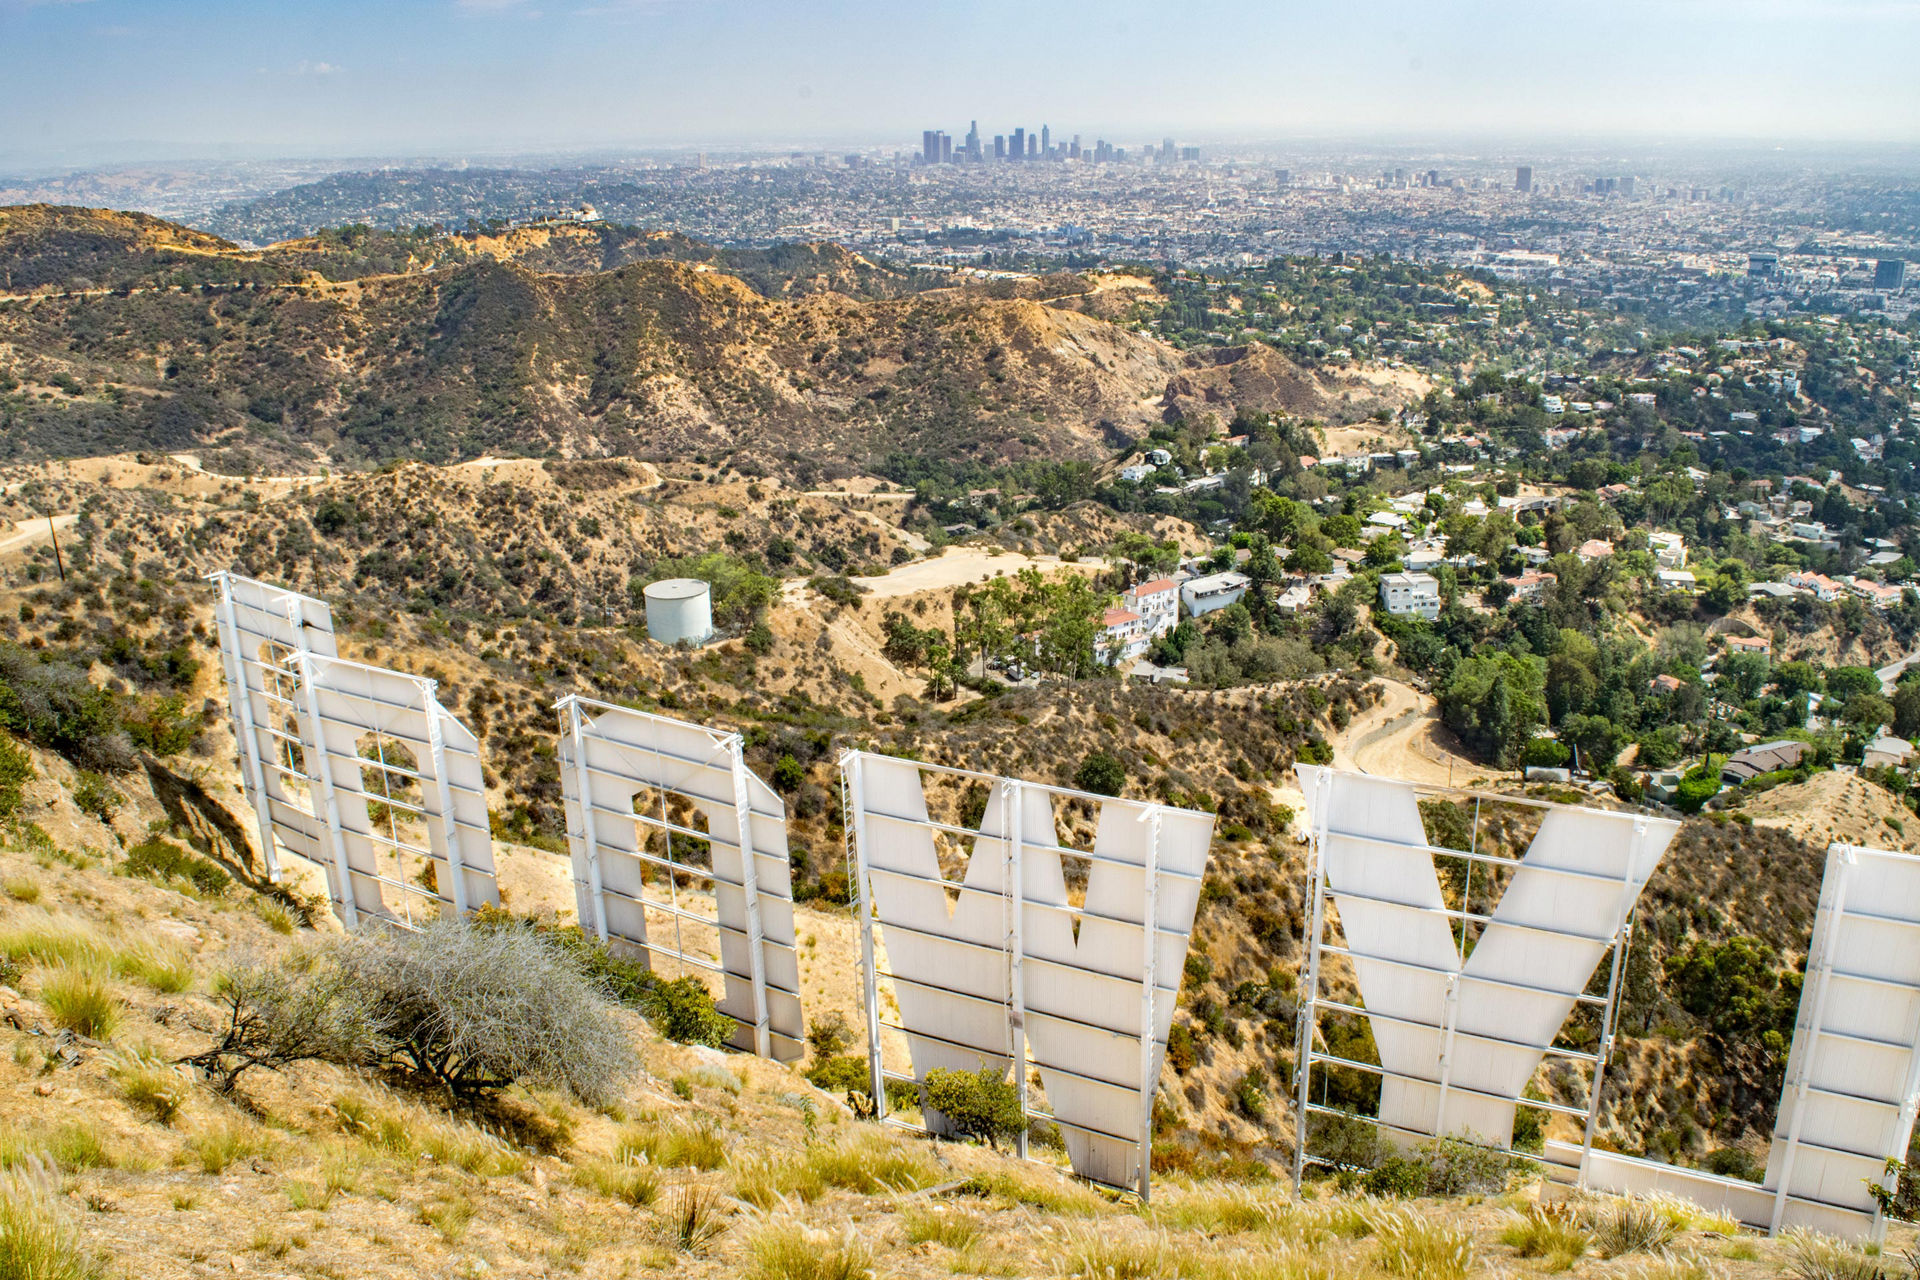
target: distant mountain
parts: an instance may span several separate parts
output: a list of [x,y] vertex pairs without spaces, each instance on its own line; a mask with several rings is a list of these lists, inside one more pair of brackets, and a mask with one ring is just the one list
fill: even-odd
[[32,207],[0,211],[0,270],[43,291],[32,303],[0,304],[0,456],[24,458],[147,449],[235,450],[255,466],[367,465],[401,457],[450,462],[486,453],[683,459],[726,454],[784,474],[827,475],[874,469],[896,455],[980,468],[1021,461],[1096,460],[1164,415],[1167,392],[1226,421],[1238,406],[1361,416],[1378,402],[1352,400],[1264,347],[1246,351],[1258,374],[1237,380],[1215,357],[1190,373],[1195,359],[1099,316],[1086,280],[1048,282],[1064,305],[979,291],[926,290],[833,244],[722,252],[683,237],[594,224],[465,237],[336,231],[258,251],[137,215]]

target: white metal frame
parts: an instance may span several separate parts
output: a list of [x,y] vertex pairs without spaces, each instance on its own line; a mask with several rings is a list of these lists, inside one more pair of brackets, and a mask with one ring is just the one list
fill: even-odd
[[[1634,904],[1678,824],[1648,817],[1549,804],[1525,798],[1411,784],[1313,766],[1299,767],[1309,804],[1308,949],[1296,1030],[1294,1183],[1299,1188],[1309,1159],[1312,1116],[1331,1115],[1363,1120],[1397,1141],[1459,1137],[1511,1151],[1511,1134],[1462,1133],[1447,1111],[1451,1096],[1498,1116],[1523,1106],[1570,1117],[1582,1126],[1575,1181],[1584,1181],[1604,1082]],[[1572,864],[1604,861],[1602,842],[1590,840],[1556,866],[1539,857],[1540,831],[1523,858],[1500,857],[1477,850],[1483,803],[1537,809],[1552,814],[1590,824],[1597,819],[1627,828],[1611,839],[1619,873],[1607,876]],[[1459,909],[1445,906],[1435,869],[1431,886],[1402,879],[1371,895],[1355,887],[1352,869],[1338,886],[1329,872],[1329,842],[1390,856],[1459,858],[1467,865],[1467,887]],[[1456,1058],[1464,1046],[1489,1062],[1501,1054],[1527,1067],[1529,1079],[1546,1056],[1584,1065],[1589,1076],[1585,1107],[1523,1097],[1524,1082],[1509,1094],[1459,1083]],[[1379,1043],[1383,1032],[1433,1038],[1438,1046],[1431,1074],[1357,1061],[1318,1050],[1321,1015],[1328,1012],[1367,1018]],[[1437,964],[1328,940],[1329,907],[1340,911],[1343,899],[1348,917],[1385,912],[1407,921],[1397,935],[1444,927],[1453,942],[1450,961]],[[1393,1088],[1410,1100],[1431,1089],[1437,1098],[1429,1120],[1394,1105],[1399,1124],[1313,1102],[1314,1067],[1354,1069],[1381,1078],[1383,1111]],[[1500,929],[1531,946],[1565,949],[1573,968],[1532,980],[1479,972],[1465,945],[1466,929],[1479,925],[1478,943]],[[1495,1034],[1482,1006],[1474,1028],[1460,1025],[1463,1000],[1474,991],[1560,1013],[1559,1026],[1545,1037],[1520,1033]],[[1617,898],[1601,932],[1557,927],[1552,911],[1539,911],[1542,887],[1558,880]],[[1472,846],[1462,851],[1430,844],[1417,805],[1424,798],[1474,802]],[[1581,1005],[1600,1010],[1600,1028],[1595,1052],[1556,1045],[1567,1018]],[[1322,959],[1331,954],[1349,959],[1363,994],[1357,1004],[1323,994]],[[1491,915],[1472,910],[1472,877],[1476,865],[1513,873]],[[1575,973],[1588,950],[1596,964],[1610,954],[1606,997],[1587,994],[1591,973]],[[1398,817],[1414,823],[1408,831],[1393,831],[1392,798],[1406,802]],[[1507,903],[1524,897],[1537,920],[1526,922]],[[1382,998],[1370,1009],[1364,993],[1369,973]],[[1421,990],[1434,991],[1432,1009],[1422,1012]],[[1526,894],[1513,893],[1521,875],[1532,875]],[[1338,795],[1344,786],[1356,792],[1344,805]],[[1417,881],[1420,872],[1400,867]]]
[[[310,712],[300,698],[300,672],[289,660],[307,651],[328,655],[336,653],[330,612],[323,601],[223,570],[208,577],[219,593],[216,618],[232,728],[241,759],[243,788],[253,809],[264,864],[272,883],[281,881],[280,847],[315,862],[325,857],[309,794],[310,776],[291,767],[294,752],[306,763],[299,720]],[[284,723],[272,723],[277,713]]]
[[[462,914],[478,904],[498,902],[478,740],[438,701],[436,680],[338,658],[328,607],[321,601],[225,571],[209,578],[219,589],[218,624],[232,720],[242,759],[243,785],[252,804],[270,878],[281,878],[280,850],[317,864],[326,872],[329,896],[343,924],[351,930],[366,916],[404,927],[414,924],[414,903],[430,902],[432,914]],[[414,748],[416,769],[360,756],[356,744],[365,733]],[[402,868],[408,854],[435,868],[435,889],[381,870],[382,849]],[[399,816],[405,812],[426,828],[426,844],[403,837]],[[421,786],[418,804],[393,795],[391,783],[398,776]],[[387,806],[387,834],[375,830],[369,803]],[[364,772],[371,769],[383,780],[379,795],[367,790]],[[387,904],[385,890],[399,894],[397,910]]]
[[1886,1161],[1905,1158],[1920,1100],[1920,856],[1837,843],[1831,844],[1810,946],[1806,974],[1764,1181],[1758,1184],[1597,1150],[1587,1161],[1587,1186],[1621,1192],[1661,1191],[1681,1195],[1771,1233],[1797,1227],[1881,1241],[1886,1226],[1869,1186],[1892,1189]]
[[[871,1094],[880,1122],[933,1133],[889,1112],[888,1082],[923,1085],[927,1071],[943,1065],[997,1065],[1010,1074],[1024,1121],[1018,1151],[1027,1156],[1026,1129],[1035,1119],[1060,1127],[1077,1171],[1093,1180],[1150,1196],[1154,1098],[1212,833],[1213,815],[854,750],[840,758],[851,848]],[[919,786],[929,774],[984,784],[990,789],[979,829],[934,820],[925,813],[924,793],[895,797],[909,812],[880,809],[872,801],[875,769],[912,770]],[[1056,830],[1036,831],[1043,818],[1050,828],[1056,799],[1095,805],[1101,829],[1092,850],[1061,846]],[[894,971],[909,943],[977,961],[969,975],[964,958],[942,982]],[[939,833],[970,845],[965,881],[907,864],[928,857]],[[1056,931],[1064,918],[1099,932],[1094,953],[1063,958]],[[1062,857],[1084,860],[1091,866],[1085,902],[1075,909],[1065,899]],[[953,900],[945,929],[905,906],[907,895],[930,892]],[[1124,1083],[1085,1071],[1089,1055],[1116,1062],[1129,1050],[1137,1052],[1137,1071]],[[911,1075],[886,1068],[882,1037],[888,1030],[905,1036],[915,1065]],[[1120,1132],[1087,1123],[1115,1093],[1134,1099]],[[927,1025],[911,1022],[916,1004],[932,1019],[940,1008],[970,1010],[976,1016]],[[1136,961],[1099,952],[1103,944],[1121,948],[1127,930],[1138,930],[1141,950]],[[875,840],[876,821],[900,841],[926,840],[916,856]],[[1141,878],[1137,908],[1114,902],[1116,886]],[[1038,1107],[1027,1086],[1033,1068],[1047,1084],[1050,1108]],[[1086,994],[1072,1017],[1061,1010],[1063,984]],[[1122,1015],[1118,992],[1137,987],[1136,1013]],[[880,1012],[887,993],[901,1010],[901,1022],[888,1021]],[[887,943],[891,967],[881,970],[876,929]],[[999,926],[990,939],[986,913],[997,902]],[[1170,854],[1164,827],[1179,823],[1180,835]],[[1031,949],[1036,928],[1049,939],[1038,953]],[[1036,1004],[1030,987],[1036,975],[1045,989]],[[1131,1178],[1100,1175],[1131,1164]],[[876,881],[893,887],[876,894]]]
[[[776,794],[745,766],[741,735],[570,694],[554,705],[562,720],[560,757],[579,918],[602,941],[634,948],[652,965],[659,956],[719,981],[723,990],[715,1005],[737,1023],[735,1047],[786,1062],[802,1056],[804,1041],[784,807]],[[711,866],[684,865],[674,855],[675,838],[703,840],[714,853]],[[714,883],[712,912],[681,898],[679,879],[691,875]],[[709,821],[703,832],[670,820],[667,796],[686,798]],[[665,873],[668,900],[647,897],[643,888],[648,870]],[[704,952],[685,937],[685,925],[712,931],[716,947]],[[642,789],[658,793],[659,813],[634,813],[633,799]],[[649,852],[642,831],[663,833],[666,857]],[[673,938],[654,937],[649,914],[672,921]]]

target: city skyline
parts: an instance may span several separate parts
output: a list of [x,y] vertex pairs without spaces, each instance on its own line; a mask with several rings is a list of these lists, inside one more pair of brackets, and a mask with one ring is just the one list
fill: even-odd
[[[1179,11],[1123,0],[1093,15],[1057,6],[941,2],[910,14],[862,0],[793,11],[758,0],[651,0],[550,8],[531,0],[334,0],[288,11],[215,0],[169,11],[165,23],[133,0],[0,0],[0,71],[13,89],[0,163],[46,165],[194,155],[400,154],[738,145],[913,145],[899,122],[982,119],[1075,120],[1055,133],[1144,142],[1168,133],[1204,144],[1225,139],[1483,137],[1915,141],[1920,92],[1904,61],[1920,37],[1920,4],[1910,0],[1690,0],[1658,6],[1636,0],[1595,13],[1569,6],[1480,2],[1425,8],[1399,1],[1361,13],[1202,2]],[[1023,36],[982,49],[973,35],[1012,29]]]

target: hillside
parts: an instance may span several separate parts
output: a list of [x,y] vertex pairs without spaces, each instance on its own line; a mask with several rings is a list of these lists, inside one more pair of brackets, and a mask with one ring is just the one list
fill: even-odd
[[[1123,1275],[1241,1278],[1494,1275],[1530,1272],[1551,1243],[1580,1274],[1770,1276],[1795,1256],[1789,1244],[1758,1239],[1676,1206],[1663,1245],[1707,1272],[1659,1262],[1617,1226],[1617,1205],[1601,1198],[1532,1217],[1554,1230],[1522,1231],[1541,1192],[1524,1174],[1479,1171],[1473,1196],[1382,1201],[1316,1182],[1304,1204],[1264,1177],[1162,1173],[1150,1208],[1073,1183],[1043,1146],[1035,1165],[980,1147],[890,1135],[852,1119],[838,1098],[811,1088],[794,1068],[668,1041],[630,1014],[620,1018],[643,1060],[619,1103],[587,1108],[555,1088],[516,1086],[483,1106],[454,1108],[403,1078],[314,1062],[249,1073],[234,1096],[222,1096],[167,1059],[203,1050],[220,1024],[209,983],[239,956],[276,957],[323,942],[294,909],[239,884],[215,890],[134,875],[111,849],[15,836],[0,846],[0,944],[21,971],[0,995],[14,1050],[0,1065],[0,1112],[8,1128],[0,1204],[65,1236],[82,1276],[486,1276],[629,1275],[807,1277]],[[89,962],[97,957],[108,1015],[81,1034],[62,1028],[68,1006],[48,993]],[[34,1191],[29,1158],[52,1167],[51,1190]]]
[[[949,469],[1097,459],[1183,406],[1185,356],[1143,334],[1071,308],[968,289],[861,297],[888,274],[832,246],[794,246],[687,263],[690,241],[592,227],[453,241],[340,233],[261,252],[242,251],[153,220],[38,208],[0,214],[17,269],[62,290],[0,307],[0,454],[17,459],[140,450],[201,450],[211,468],[233,470],[358,466],[400,457],[451,462],[491,454],[682,459],[715,456],[800,479],[880,469],[892,459],[936,459]],[[1207,409],[1229,419],[1239,404],[1316,417],[1365,416],[1380,400],[1356,401],[1263,348],[1241,355],[1260,370],[1239,391],[1209,356]],[[672,254],[632,261],[595,237]]]

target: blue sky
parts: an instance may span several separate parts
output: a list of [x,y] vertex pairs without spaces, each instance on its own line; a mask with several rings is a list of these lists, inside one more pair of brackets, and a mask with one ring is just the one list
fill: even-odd
[[973,115],[990,134],[1018,123],[1135,141],[1168,133],[1204,140],[1338,136],[1663,136],[1914,141],[1920,134],[1920,0],[1423,0],[1139,2],[768,0],[206,0],[0,0],[0,157],[98,161],[115,153],[317,155],[690,145],[916,142],[923,126],[962,132]]

